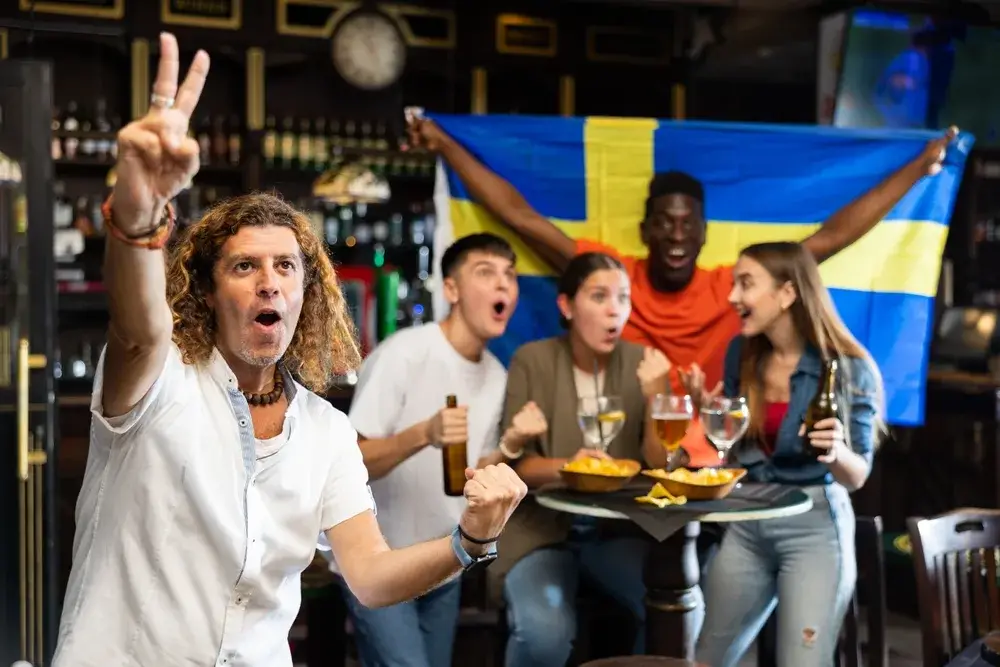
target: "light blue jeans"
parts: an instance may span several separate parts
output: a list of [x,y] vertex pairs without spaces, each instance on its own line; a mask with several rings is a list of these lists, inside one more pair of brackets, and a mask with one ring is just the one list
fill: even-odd
[[839,632],[857,579],[855,555],[855,519],[848,492],[838,484],[824,487],[804,487],[814,504],[810,512],[787,518],[730,524],[719,551],[712,562],[705,585],[706,617],[698,643],[696,661],[714,667],[734,667],[755,639],[773,609],[778,606],[777,667],[832,667]]
[[360,661],[363,667],[451,667],[452,653],[459,613],[461,592],[461,579],[455,579],[411,601],[382,608],[373,609],[365,608],[350,591],[342,578],[338,577],[353,625]]
[[505,577],[504,590],[510,634],[506,649],[505,664],[509,667],[562,667],[570,657],[577,630],[576,605],[578,583],[581,575],[619,603],[633,616],[637,629],[633,653],[643,654],[645,642],[645,618],[643,570],[649,547],[648,541],[640,538],[598,539],[596,534],[585,529],[574,533],[564,546],[536,550],[521,559]]

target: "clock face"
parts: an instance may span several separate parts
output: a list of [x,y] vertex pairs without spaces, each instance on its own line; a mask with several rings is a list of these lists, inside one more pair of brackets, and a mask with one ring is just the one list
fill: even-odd
[[387,16],[372,11],[348,16],[338,27],[333,36],[333,59],[336,69],[345,80],[358,88],[373,90],[384,88],[398,80],[402,73],[406,56],[405,44],[397,27]]

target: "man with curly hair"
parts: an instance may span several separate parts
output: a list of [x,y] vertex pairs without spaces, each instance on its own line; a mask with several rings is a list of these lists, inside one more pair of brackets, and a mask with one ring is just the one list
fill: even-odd
[[387,606],[415,597],[463,571],[495,559],[495,540],[527,489],[505,464],[467,472],[465,509],[450,536],[392,551],[379,531],[357,436],[346,417],[313,392],[326,388],[333,374],[356,366],[359,356],[334,271],[306,217],[272,195],[252,195],[225,202],[189,229],[166,263],[163,251],[174,221],[169,202],[198,172],[198,145],[186,133],[210,66],[207,54],[199,50],[183,83],[178,87],[179,47],[171,34],[160,38],[160,60],[149,113],[119,132],[118,180],[103,212],[108,232],[105,273],[110,309],[109,336],[95,379],[89,459],[78,504],[72,568],[54,662],[55,667],[142,665],[292,666],[287,636],[300,604],[300,574],[311,561],[320,536],[325,537],[353,594],[367,607]]

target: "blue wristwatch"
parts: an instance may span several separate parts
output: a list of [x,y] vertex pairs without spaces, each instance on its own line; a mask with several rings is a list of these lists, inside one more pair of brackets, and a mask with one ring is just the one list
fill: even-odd
[[460,529],[457,525],[452,534],[452,548],[462,567],[464,572],[468,572],[486,567],[497,558],[497,551],[496,542],[491,542],[488,546],[487,552],[480,557],[474,557],[465,550],[462,544],[462,537]]

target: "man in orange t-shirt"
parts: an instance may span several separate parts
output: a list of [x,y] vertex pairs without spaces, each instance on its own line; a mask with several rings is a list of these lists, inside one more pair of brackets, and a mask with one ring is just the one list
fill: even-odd
[[[672,363],[671,383],[674,393],[685,392],[681,374],[696,364],[705,372],[705,387],[712,388],[721,380],[723,361],[728,342],[740,331],[739,318],[727,300],[733,285],[731,265],[708,270],[697,267],[697,259],[706,238],[705,195],[702,183],[688,174],[676,171],[657,174],[651,179],[643,220],[638,222],[642,240],[649,250],[647,258],[623,257],[614,249],[591,240],[574,240],[533,208],[513,186],[485,166],[429,119],[411,119],[409,130],[411,143],[439,153],[459,176],[473,198],[519,235],[531,249],[560,272],[577,253],[602,251],[623,260],[632,282],[632,312],[621,337],[626,340],[660,349]],[[871,190],[842,208],[803,242],[820,263],[862,237],[882,219],[922,176],[939,172],[947,144],[957,135],[957,128],[951,128],[941,137],[929,142],[923,151]],[[693,421],[683,444],[694,466],[718,464],[717,455],[704,436],[698,420]]]

